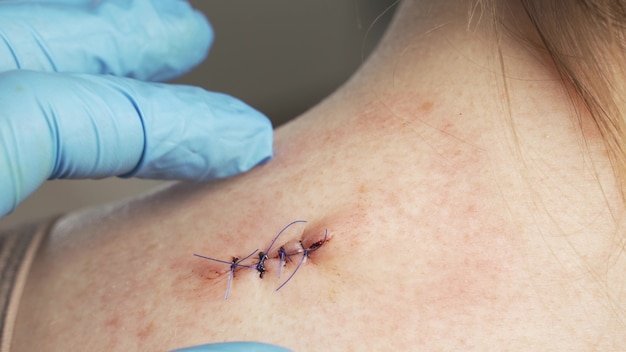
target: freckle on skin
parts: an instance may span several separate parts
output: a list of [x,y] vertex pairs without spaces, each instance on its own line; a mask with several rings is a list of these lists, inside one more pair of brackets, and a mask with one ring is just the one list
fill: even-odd
[[108,327],[114,328],[118,328],[121,326],[121,322],[119,317],[117,316],[113,316],[105,322],[105,326]]
[[137,334],[140,339],[145,340],[154,332],[154,323],[152,322],[151,321],[148,325],[139,330]]
[[426,101],[420,105],[420,109],[422,112],[423,113],[427,113],[431,112],[434,106],[434,103],[431,101]]

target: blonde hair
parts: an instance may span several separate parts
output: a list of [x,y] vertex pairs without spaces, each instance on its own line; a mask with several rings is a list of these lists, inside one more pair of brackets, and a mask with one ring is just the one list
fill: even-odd
[[[589,111],[605,144],[624,199],[626,194],[626,104],[626,97],[620,96],[620,92],[626,92],[626,77],[623,65],[626,65],[626,3],[619,0],[519,0],[539,37],[543,48],[547,51],[562,79],[576,92],[585,108]],[[493,0],[491,6],[497,5]]]

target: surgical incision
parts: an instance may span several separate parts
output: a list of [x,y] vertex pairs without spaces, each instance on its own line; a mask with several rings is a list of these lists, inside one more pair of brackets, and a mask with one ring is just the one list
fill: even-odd
[[[302,240],[295,240],[289,241],[280,246],[277,250],[271,251],[279,237],[291,226],[298,223],[306,223],[306,220],[295,220],[284,227],[274,238],[265,251],[260,251],[256,249],[243,258],[233,257],[231,261],[227,261],[196,254],[194,256],[208,260],[229,265],[230,267],[227,287],[224,299],[228,299],[231,285],[236,269],[248,269],[255,270],[259,273],[259,277],[262,279],[267,271],[267,260],[270,258],[279,258],[278,273],[278,278],[280,278],[284,266],[289,262],[293,262],[292,256],[300,254],[300,258],[291,274],[276,288],[276,292],[286,285],[293,277],[312,252],[316,251],[328,241],[328,230],[324,229],[324,236],[320,239],[307,247],[303,244]],[[257,263],[247,264],[243,263],[252,259],[256,259]]]

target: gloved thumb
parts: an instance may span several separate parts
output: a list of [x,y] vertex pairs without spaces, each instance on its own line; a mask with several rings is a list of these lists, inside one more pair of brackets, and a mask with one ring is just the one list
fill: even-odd
[[227,342],[225,343],[219,343],[202,345],[180,349],[171,352],[290,352],[291,350],[278,346],[263,343],[251,342]]

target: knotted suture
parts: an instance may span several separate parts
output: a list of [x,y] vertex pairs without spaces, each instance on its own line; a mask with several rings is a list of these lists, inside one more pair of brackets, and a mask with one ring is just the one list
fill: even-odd
[[[295,224],[307,222],[304,220],[295,220],[288,224],[277,233],[265,251],[254,250],[249,254],[241,259],[238,257],[233,256],[231,260],[224,260],[198,254],[192,254],[199,258],[212,261],[230,266],[227,288],[224,299],[227,301],[236,269],[243,269],[256,270],[259,274],[259,278],[263,279],[267,271],[266,262],[270,258],[269,254],[276,243],[286,230]],[[286,280],[277,287],[275,291],[279,290],[287,284],[295,275],[311,253],[322,247],[328,241],[328,231],[326,228],[323,238],[317,241],[305,248],[301,239],[295,243],[288,243],[280,246],[276,253],[276,258],[279,258],[277,274],[279,279],[281,277],[282,269],[288,262],[293,263],[292,256],[301,254],[301,257],[293,271]],[[243,263],[249,259],[258,253],[257,263],[245,264]]]

